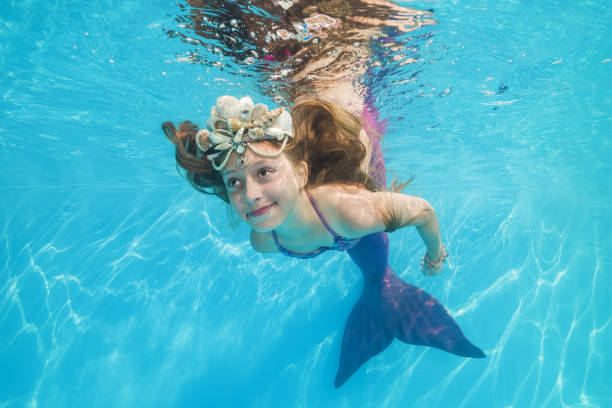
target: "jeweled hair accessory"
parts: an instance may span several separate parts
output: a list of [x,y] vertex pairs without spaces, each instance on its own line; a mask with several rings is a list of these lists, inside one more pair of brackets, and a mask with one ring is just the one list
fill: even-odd
[[[211,161],[214,168],[219,171],[225,167],[233,151],[239,155],[237,163],[238,168],[245,168],[248,164],[246,153],[247,148],[259,155],[265,157],[277,157],[281,155],[289,138],[294,136],[291,115],[282,107],[269,111],[267,105],[261,103],[254,105],[250,97],[244,97],[239,100],[234,97],[226,95],[218,98],[215,105],[211,110],[211,115],[206,124],[207,129],[200,129],[196,135],[196,143],[206,157]],[[271,153],[264,152],[254,147],[251,143],[265,140],[282,140],[282,144],[278,151]],[[221,164],[217,164],[215,160],[224,154]]]

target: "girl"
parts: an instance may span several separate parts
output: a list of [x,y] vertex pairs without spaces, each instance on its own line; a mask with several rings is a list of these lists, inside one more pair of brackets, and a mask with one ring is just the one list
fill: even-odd
[[185,170],[186,179],[200,192],[214,194],[228,203],[238,216],[251,226],[251,244],[256,251],[309,259],[330,250],[347,251],[365,278],[363,290],[346,323],[335,386],[339,387],[367,360],[382,351],[396,338],[410,344],[431,346],[465,357],[484,357],[484,353],[467,340],[454,320],[437,300],[422,290],[401,280],[387,264],[389,243],[387,233],[408,226],[415,226],[426,247],[422,271],[427,276],[439,274],[447,255],[441,240],[437,216],[428,202],[421,198],[386,191],[385,169],[378,134],[377,112],[365,104],[359,116],[349,112],[363,107],[342,97],[343,105],[319,99],[297,100],[290,113],[283,107],[271,111],[263,104],[254,105],[250,98],[219,97],[204,130],[190,122],[182,122],[177,130],[170,121],[161,125],[165,134],[175,144],[177,164]]

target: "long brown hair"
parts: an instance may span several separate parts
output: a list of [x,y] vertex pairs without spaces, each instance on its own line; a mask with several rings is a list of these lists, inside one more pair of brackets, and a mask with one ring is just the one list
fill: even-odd
[[[376,184],[362,169],[362,164],[366,156],[366,148],[360,139],[361,123],[357,118],[338,106],[322,100],[309,99],[296,103],[291,112],[295,135],[287,144],[285,152],[294,163],[304,160],[308,166],[308,179],[307,188],[327,184],[338,183],[360,186],[372,191],[378,191]],[[195,189],[206,194],[214,194],[229,204],[227,192],[220,172],[214,169],[211,162],[201,154],[195,140],[199,127],[190,121],[180,122],[177,130],[172,122],[163,122],[162,130],[175,147],[175,155],[178,169]],[[264,142],[281,146],[280,142],[268,141]]]

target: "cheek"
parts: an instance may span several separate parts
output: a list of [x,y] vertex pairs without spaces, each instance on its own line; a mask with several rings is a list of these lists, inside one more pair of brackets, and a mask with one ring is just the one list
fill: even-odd
[[282,213],[287,213],[296,205],[299,193],[298,187],[294,181],[290,181],[292,182],[285,183],[276,190],[275,199],[280,205]]
[[296,200],[296,196],[298,192],[298,187],[294,179],[289,178],[280,183],[276,184],[273,189],[270,190],[269,195],[271,200],[277,201],[285,205],[293,205]]
[[229,204],[233,211],[237,212],[235,213],[239,213],[242,211],[240,211],[243,206],[243,204],[239,194],[235,193],[228,192]]

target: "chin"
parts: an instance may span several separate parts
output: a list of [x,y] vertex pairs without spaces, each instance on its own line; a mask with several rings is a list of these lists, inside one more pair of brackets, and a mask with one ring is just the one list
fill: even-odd
[[274,230],[276,228],[272,227],[269,227],[269,228],[261,226],[262,225],[254,225],[251,223],[249,223],[249,224],[254,231],[261,233],[268,233]]
[[274,230],[278,227],[279,223],[272,223],[265,221],[267,222],[261,222],[255,223],[250,220],[247,220],[247,222],[251,227],[254,230],[261,233],[266,233],[270,232]]

